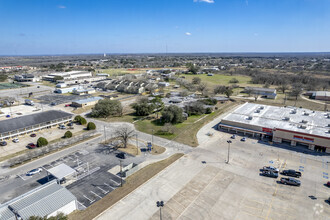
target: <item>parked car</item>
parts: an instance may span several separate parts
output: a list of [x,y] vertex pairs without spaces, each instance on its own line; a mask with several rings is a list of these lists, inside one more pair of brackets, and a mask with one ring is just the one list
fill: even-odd
[[73,126],[73,124],[74,123],[70,122],[66,125],[69,126]]
[[231,136],[231,139],[235,139],[236,137],[235,133],[234,135]]
[[53,106],[57,105],[57,103],[55,102],[51,102],[52,107]]
[[245,140],[246,142],[246,138],[244,137],[240,140],[244,142]]
[[36,137],[36,134],[34,133],[29,136],[31,137]]
[[62,129],[66,129],[65,125],[60,125],[59,128]]
[[12,117],[10,115],[6,115],[7,118]]
[[291,169],[287,170],[283,170],[281,174],[284,175],[294,177],[299,177],[297,178],[301,177],[301,172],[296,171]]
[[7,144],[7,142],[6,141],[2,141],[1,143],[0,141],[0,146],[6,146]]
[[330,187],[330,182],[329,180],[326,184],[326,186]]
[[18,138],[14,138],[13,141],[14,143],[18,143],[19,141],[19,139]]
[[272,166],[265,166],[260,170],[263,171],[271,171],[277,173],[279,172],[279,169]]
[[269,171],[262,171],[261,175],[264,176],[273,178],[277,178],[278,177],[278,173],[277,172]]
[[32,149],[36,148],[37,146],[33,143],[29,143],[27,146],[27,148]]
[[65,107],[70,107],[72,105],[69,104],[65,104]]
[[42,168],[37,168],[35,169],[34,169],[30,171],[29,170],[26,174],[27,176],[31,176],[35,174],[40,173],[42,170]]
[[126,154],[124,153],[118,153],[116,156],[121,159],[126,159]]
[[287,185],[300,186],[301,184],[302,183],[298,180],[290,177],[288,178],[287,178],[282,177],[280,181],[281,183]]

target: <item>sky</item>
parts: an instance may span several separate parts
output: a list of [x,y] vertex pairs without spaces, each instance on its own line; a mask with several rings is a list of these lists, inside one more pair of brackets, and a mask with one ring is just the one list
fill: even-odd
[[0,0],[0,55],[40,55],[63,54],[118,53],[167,53],[248,52],[330,52],[330,0],[92,0]]

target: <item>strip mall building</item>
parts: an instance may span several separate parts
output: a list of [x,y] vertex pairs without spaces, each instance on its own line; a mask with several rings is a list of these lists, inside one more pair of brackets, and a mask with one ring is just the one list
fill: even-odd
[[246,103],[237,108],[235,111],[229,114],[222,119],[218,126],[219,130],[224,130],[237,133],[241,133],[245,135],[250,135],[259,139],[267,138],[277,143],[288,143],[292,146],[305,146],[312,150],[324,151],[330,153],[330,112],[326,112],[314,111],[306,109],[291,107],[279,107],[256,104]]

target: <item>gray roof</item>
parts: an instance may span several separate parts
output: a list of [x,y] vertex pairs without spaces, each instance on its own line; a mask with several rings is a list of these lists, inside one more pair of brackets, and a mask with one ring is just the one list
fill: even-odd
[[276,92],[276,89],[267,88],[255,87],[245,87],[245,90],[259,91],[266,92],[272,92],[270,93]]
[[323,97],[327,96],[330,97],[330,92],[328,91],[315,91],[315,94],[312,95],[317,96],[325,96]]
[[63,163],[62,163],[46,171],[48,172],[53,176],[58,179],[63,179],[63,178],[73,174],[77,171],[75,170],[69,166]]
[[[22,195],[4,204],[0,208],[0,214],[1,212],[1,208],[11,209],[24,219],[28,219],[31,216],[39,216],[43,217],[48,215],[56,211],[71,202],[76,200],[76,197],[69,191],[65,188],[57,184],[56,181],[52,181]],[[11,214],[6,212],[7,216],[11,219]]]
[[96,101],[103,99],[102,97],[90,97],[90,98],[78,100],[79,101],[74,101],[74,103],[83,104]]
[[15,215],[8,207],[7,205],[0,205],[0,219],[3,220],[16,220]]
[[72,114],[63,111],[53,110],[49,110],[51,111],[47,111],[33,114],[5,120],[0,121],[0,133],[4,133],[17,130],[39,124],[44,123],[63,118],[72,116]]

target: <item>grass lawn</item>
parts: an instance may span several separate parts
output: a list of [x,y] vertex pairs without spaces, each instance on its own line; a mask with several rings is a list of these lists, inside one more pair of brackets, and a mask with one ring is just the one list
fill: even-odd
[[112,206],[133,191],[164,169],[184,155],[177,153],[166,159],[149,165],[143,168],[130,176],[126,179],[126,183],[122,187],[118,188],[110,193],[100,200],[96,202],[89,207],[83,211],[77,211],[73,213],[68,216],[70,220],[92,219],[96,217],[104,211]]
[[56,84],[49,81],[42,80],[41,83],[42,85],[50,87],[55,87]]
[[230,76],[232,75],[216,74],[212,75],[214,76],[207,76],[207,74],[202,74],[198,75],[183,75],[187,78],[185,79],[191,80],[195,77],[197,77],[201,78],[202,82],[205,82],[218,85],[232,85],[232,83],[229,83],[230,80],[234,78],[235,78],[240,82],[236,83],[241,86],[251,85],[250,81],[251,79],[251,77],[247,76],[242,76],[236,75]]

